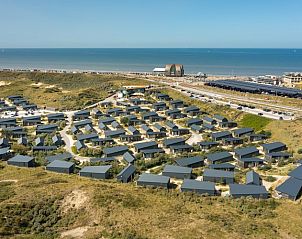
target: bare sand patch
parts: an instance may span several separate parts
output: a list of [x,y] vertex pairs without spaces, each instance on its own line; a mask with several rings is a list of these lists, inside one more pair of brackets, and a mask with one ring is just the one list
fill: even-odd
[[66,212],[70,209],[79,209],[83,207],[88,200],[88,197],[86,192],[78,189],[73,191],[63,199],[62,206],[61,204],[62,213],[68,213]]
[[11,82],[1,81],[0,82],[0,86],[6,86],[11,84]]
[[61,238],[67,237],[70,238],[70,237],[73,238],[83,238],[84,234],[89,228],[88,226],[83,226],[85,227],[80,227],[66,231],[61,233]]

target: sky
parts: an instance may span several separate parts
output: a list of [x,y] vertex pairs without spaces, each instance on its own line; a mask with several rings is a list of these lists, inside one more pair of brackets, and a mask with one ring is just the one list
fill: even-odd
[[0,48],[164,48],[168,47],[176,48],[302,48],[302,0],[296,0],[0,0]]

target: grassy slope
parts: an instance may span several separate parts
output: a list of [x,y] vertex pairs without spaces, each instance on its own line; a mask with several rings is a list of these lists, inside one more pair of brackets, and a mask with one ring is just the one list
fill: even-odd
[[[145,189],[136,187],[132,184],[122,184],[111,181],[98,181],[81,178],[75,175],[61,175],[43,171],[41,168],[33,169],[22,169],[6,166],[0,172],[0,180],[9,179],[18,180],[13,183],[1,183],[0,198],[0,228],[1,236],[11,237],[13,232],[16,238],[33,238],[33,233],[38,238],[56,238],[63,231],[84,226],[90,226],[82,238],[144,238],[217,238],[218,233],[221,238],[281,238],[287,235],[293,237],[302,238],[301,220],[302,212],[299,204],[281,200],[277,202],[273,200],[263,201],[248,199],[231,200],[224,198],[212,198],[180,193],[173,191]],[[87,201],[78,208],[70,208],[68,213],[62,214],[61,205],[73,190],[80,190],[86,193]]]
[[105,98],[110,90],[117,89],[124,85],[139,84],[148,84],[146,81],[138,79],[130,79],[116,75],[101,75],[79,74],[37,73],[0,72],[0,80],[10,84],[3,86],[1,86],[0,97],[5,97],[9,95],[14,95],[19,94],[24,96],[32,102],[37,104],[40,106],[44,106],[55,107],[61,109],[77,109],[96,102]]

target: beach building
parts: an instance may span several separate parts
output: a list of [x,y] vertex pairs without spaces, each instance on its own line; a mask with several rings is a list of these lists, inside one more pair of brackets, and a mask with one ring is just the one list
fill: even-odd
[[111,169],[112,165],[106,165],[102,166],[87,166],[82,168],[79,173],[80,176],[88,177],[98,179],[105,179],[109,178],[109,170]]
[[147,173],[142,173],[137,181],[137,185],[139,186],[143,186],[158,187],[164,188],[168,189],[170,182],[170,178],[166,176],[158,175]]
[[184,180],[181,186],[181,191],[184,192],[192,192],[200,194],[206,194],[212,196],[216,195],[215,183],[211,182],[199,181],[191,179],[184,179]]

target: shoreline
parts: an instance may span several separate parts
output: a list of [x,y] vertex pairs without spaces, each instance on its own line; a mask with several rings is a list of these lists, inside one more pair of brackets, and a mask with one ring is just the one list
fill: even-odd
[[[113,70],[107,71],[100,71],[88,69],[84,70],[76,69],[66,69],[36,68],[0,68],[0,72],[30,72],[35,73],[33,72],[46,73],[51,73],[72,74],[92,74],[101,75],[105,74],[118,75],[134,75],[145,76],[160,77],[164,77],[166,76],[154,74],[150,71],[149,72],[139,71],[111,71]],[[250,77],[256,77],[261,75],[252,75],[244,74],[240,75],[222,74],[206,74],[208,78],[209,77],[229,77],[236,78],[245,77],[243,78]],[[186,77],[194,77],[198,78],[197,73],[195,74],[191,73],[187,73],[183,76]],[[280,75],[275,75],[278,76],[282,76]]]

